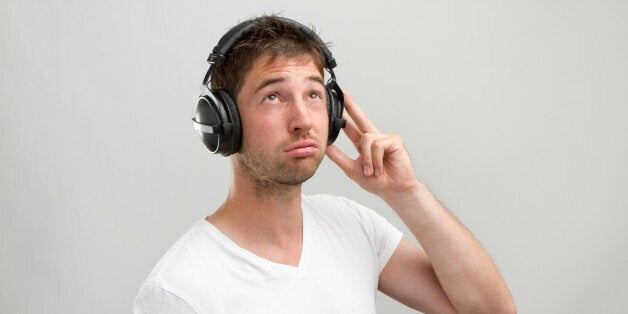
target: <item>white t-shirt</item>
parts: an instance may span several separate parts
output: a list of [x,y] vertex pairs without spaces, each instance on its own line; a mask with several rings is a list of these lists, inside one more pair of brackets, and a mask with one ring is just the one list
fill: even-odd
[[326,195],[307,196],[302,195],[303,223],[303,247],[300,261],[297,267],[275,263],[260,257],[238,246],[211,224],[203,219],[199,221],[174,244],[155,266],[140,289],[134,304],[134,313],[210,313],[214,314],[263,313],[375,313],[375,304],[379,275],[401,240],[402,233],[375,212],[348,199]]

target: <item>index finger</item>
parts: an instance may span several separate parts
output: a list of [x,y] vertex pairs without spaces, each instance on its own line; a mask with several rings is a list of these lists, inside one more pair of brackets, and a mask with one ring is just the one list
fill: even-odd
[[353,120],[356,124],[359,130],[363,133],[380,133],[374,125],[355,103],[348,94],[343,91],[345,101],[344,104],[347,113]]
[[343,117],[346,121],[346,125],[343,129],[344,132],[351,141],[358,152],[362,150],[360,147],[364,133],[360,131],[360,130],[356,124],[350,116],[346,114],[343,114]]

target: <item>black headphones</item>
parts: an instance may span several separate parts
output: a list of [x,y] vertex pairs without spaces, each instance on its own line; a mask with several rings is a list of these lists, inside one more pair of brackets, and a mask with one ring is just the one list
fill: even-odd
[[[219,153],[225,156],[231,155],[239,150],[242,137],[242,128],[236,103],[226,89],[211,89],[209,82],[213,68],[222,66],[229,54],[232,47],[246,34],[256,27],[257,20],[253,19],[239,24],[228,31],[219,41],[207,59],[210,66],[204,78],[202,87],[204,90],[197,101],[196,114],[193,120],[194,129],[198,131],[205,146],[213,153]],[[331,145],[336,139],[341,129],[345,127],[346,122],[342,117],[344,106],[344,97],[342,91],[337,83],[333,68],[337,65],[329,49],[324,47],[325,67],[331,76],[325,87],[326,91],[326,103],[329,120],[329,128],[327,145]],[[324,45],[320,38],[309,28],[291,19],[278,17],[282,20],[291,23],[317,42]]]

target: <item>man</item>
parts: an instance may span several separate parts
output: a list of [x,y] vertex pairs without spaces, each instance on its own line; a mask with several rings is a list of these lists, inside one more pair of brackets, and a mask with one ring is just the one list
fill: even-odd
[[[286,19],[268,16],[253,20],[254,27],[242,34],[222,65],[212,72],[212,88],[224,88],[234,97],[241,124],[241,147],[230,157],[233,165],[233,181],[226,199],[220,208],[181,237],[157,264],[140,290],[133,309],[139,313],[374,313],[377,289],[408,306],[427,313],[516,313],[512,298],[499,272],[482,246],[434,197],[414,175],[411,161],[399,136],[380,133],[367,117],[345,93],[344,98],[346,126],[343,130],[360,154],[354,161],[334,145],[328,146],[330,118],[326,102],[330,94],[323,82],[323,67],[327,64],[324,45]],[[381,197],[401,218],[424,248],[411,244],[401,233],[373,211],[344,198],[325,195],[303,196],[300,185],[314,174],[325,154],[350,178],[367,191]]]

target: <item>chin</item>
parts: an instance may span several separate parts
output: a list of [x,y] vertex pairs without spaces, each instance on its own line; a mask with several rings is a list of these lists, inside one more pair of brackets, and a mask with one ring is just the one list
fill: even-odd
[[304,165],[300,165],[290,170],[288,170],[286,166],[285,171],[281,171],[280,174],[282,180],[279,181],[286,184],[294,184],[292,185],[300,184],[304,182],[313,177],[317,170],[323,158],[315,160],[310,160],[311,163]]

